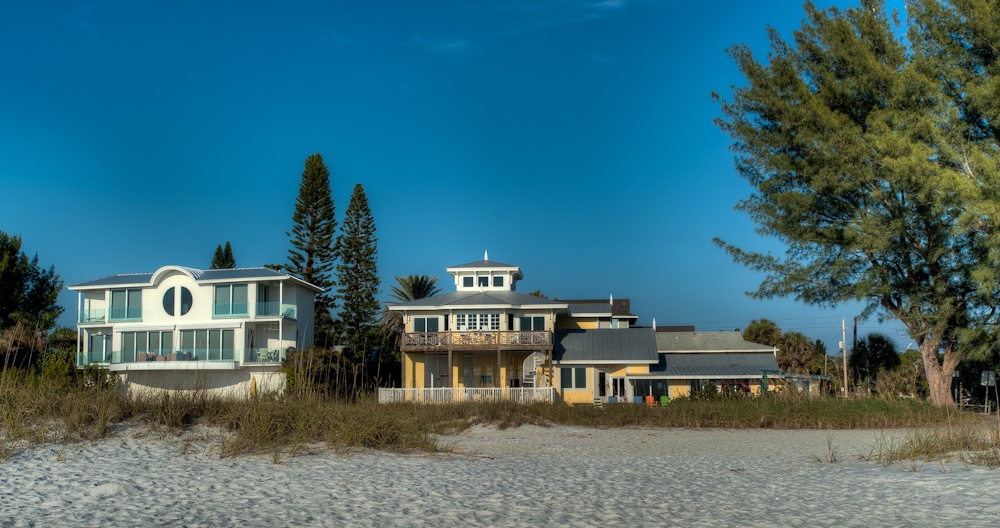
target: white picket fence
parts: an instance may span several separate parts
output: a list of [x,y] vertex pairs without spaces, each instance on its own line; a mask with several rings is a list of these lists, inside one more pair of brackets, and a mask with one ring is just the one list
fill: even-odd
[[546,403],[551,403],[555,401],[555,389],[551,387],[537,387],[533,388],[421,388],[413,389],[391,388],[379,388],[379,403],[413,402],[420,403],[450,403],[472,401],[483,401],[490,402],[509,401],[521,404],[529,404],[537,402]]

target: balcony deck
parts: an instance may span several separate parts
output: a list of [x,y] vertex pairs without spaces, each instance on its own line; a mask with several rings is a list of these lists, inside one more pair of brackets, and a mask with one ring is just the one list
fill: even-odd
[[525,351],[542,350],[551,350],[553,345],[552,332],[544,331],[451,331],[445,332],[404,333],[400,348],[405,352],[437,351],[448,350],[521,350]]

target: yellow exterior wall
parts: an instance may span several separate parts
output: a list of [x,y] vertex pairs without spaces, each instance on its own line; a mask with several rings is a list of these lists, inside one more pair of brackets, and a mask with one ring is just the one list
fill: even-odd
[[598,328],[598,322],[593,320],[580,320],[568,318],[557,320],[557,328],[561,330],[591,329],[595,329]]
[[594,394],[594,386],[596,382],[594,378],[595,372],[593,368],[587,367],[586,371],[587,387],[583,389],[560,389],[562,372],[560,367],[555,367],[555,373],[556,383],[554,384],[560,396],[565,403],[570,404],[593,404]]
[[406,362],[404,370],[406,374],[403,384],[405,388],[423,388],[424,372],[424,353],[406,353]]
[[669,387],[669,395],[670,399],[690,396],[690,385],[687,383],[682,384],[672,380],[671,379]]

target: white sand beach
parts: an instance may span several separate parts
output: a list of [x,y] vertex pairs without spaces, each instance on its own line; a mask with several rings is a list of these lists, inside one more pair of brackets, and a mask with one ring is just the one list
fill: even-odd
[[[459,436],[443,438],[455,454],[334,453],[319,448],[275,463],[269,454],[221,459],[209,432],[180,435],[127,428],[110,440],[65,446],[51,445],[20,451],[0,465],[0,526],[434,526],[993,526],[1000,520],[1000,472],[981,467],[930,463],[915,471],[858,460],[858,453],[868,453],[877,431],[819,431],[640,429],[602,430],[560,426],[547,428],[530,426],[504,430],[476,427]],[[836,463],[825,462],[830,438],[840,458]]]

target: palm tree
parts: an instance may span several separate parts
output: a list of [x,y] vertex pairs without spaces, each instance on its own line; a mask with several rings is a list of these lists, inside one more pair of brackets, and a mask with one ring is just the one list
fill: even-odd
[[390,286],[389,296],[393,299],[382,311],[381,318],[382,332],[387,336],[391,336],[394,346],[398,347],[399,336],[404,332],[402,313],[389,310],[388,306],[400,304],[436,295],[442,290],[436,286],[437,277],[424,275],[409,275],[402,277],[395,277],[398,285]]

